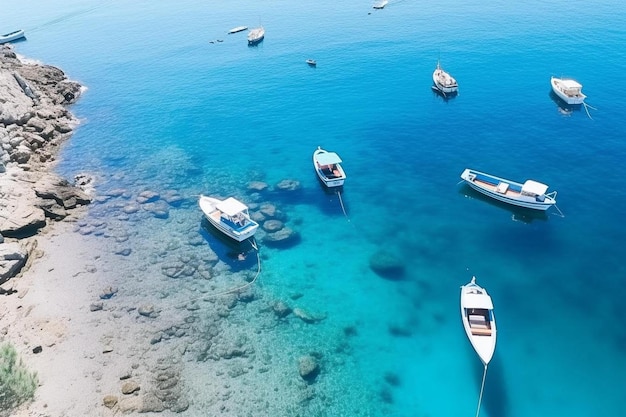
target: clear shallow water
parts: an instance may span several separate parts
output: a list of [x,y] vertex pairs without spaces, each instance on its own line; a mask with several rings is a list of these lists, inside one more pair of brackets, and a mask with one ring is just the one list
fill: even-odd
[[[621,187],[626,153],[623,105],[616,99],[626,82],[626,6],[618,2],[456,2],[448,0],[432,4],[404,1],[391,2],[385,10],[373,11],[367,2],[345,5],[325,1],[300,4],[278,1],[199,4],[192,2],[28,2],[31,6],[9,11],[4,21],[26,29],[28,40],[17,45],[18,53],[57,66],[89,88],[72,110],[84,122],[64,149],[59,170],[66,175],[87,171],[98,174],[100,194],[123,188],[133,197],[145,190],[177,190],[187,200],[166,219],[140,217],[126,222],[136,262],[147,262],[168,236],[202,233],[195,196],[201,192],[245,197],[248,180],[262,180],[272,185],[287,177],[302,182],[298,194],[271,194],[301,237],[299,245],[282,249],[264,248],[260,289],[270,297],[290,300],[294,294],[302,294],[298,306],[328,315],[322,324],[279,328],[267,337],[289,352],[324,351],[326,362],[318,394],[332,397],[320,411],[311,406],[310,415],[461,415],[474,413],[482,368],[463,333],[458,316],[458,288],[475,274],[494,299],[499,329],[498,344],[488,375],[482,416],[562,415],[620,415],[622,375],[626,369],[626,317],[621,311],[625,227],[621,219],[626,196]],[[551,184],[564,215],[531,218],[481,199],[456,183],[465,166],[520,180],[532,178]],[[350,221],[343,216],[337,197],[323,193],[311,168],[311,153],[319,145],[340,153],[349,178],[342,196]],[[572,76],[583,83],[593,121],[582,111],[563,114],[549,94],[550,75]],[[369,257],[382,248],[404,258],[407,274],[403,281],[382,280],[369,269]],[[446,102],[431,92],[431,75],[438,58],[460,83],[460,95]],[[225,35],[232,26],[264,24],[268,36],[257,48],[246,47],[245,34]],[[92,206],[92,218],[112,218],[120,215],[115,200]],[[358,334],[342,344],[345,327],[356,328]],[[386,373],[397,375],[401,383],[396,387],[383,380]],[[202,245],[189,249],[201,258],[207,249]],[[306,58],[317,59],[317,69],[305,65]]]

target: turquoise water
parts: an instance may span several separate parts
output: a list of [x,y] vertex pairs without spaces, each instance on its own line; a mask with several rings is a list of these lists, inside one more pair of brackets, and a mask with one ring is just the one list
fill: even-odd
[[[145,190],[178,192],[185,200],[163,220],[146,215],[120,216],[120,199],[104,199],[91,207],[89,217],[115,223],[129,235],[138,272],[165,239],[202,236],[207,244],[185,246],[186,253],[202,258],[209,246],[222,253],[221,244],[203,230],[195,196],[201,193],[252,199],[245,186],[253,179],[273,185],[286,178],[299,181],[302,189],[293,193],[273,191],[266,197],[288,215],[287,224],[299,233],[299,243],[285,248],[261,247],[262,271],[258,288],[268,299],[282,299],[327,317],[317,325],[276,326],[269,332],[264,350],[300,354],[313,350],[324,352],[324,366],[317,385],[317,400],[302,406],[302,415],[470,415],[474,413],[483,369],[465,337],[458,315],[459,287],[475,275],[493,296],[499,332],[496,354],[490,366],[481,416],[499,417],[535,415],[621,415],[623,375],[626,370],[626,317],[621,310],[625,227],[621,217],[626,200],[623,188],[626,126],[620,97],[626,84],[626,5],[615,1],[437,2],[392,1],[384,10],[374,11],[368,2],[210,2],[32,1],[4,14],[3,23],[25,28],[28,40],[15,46],[20,54],[58,67],[89,88],[72,110],[83,122],[64,149],[58,170],[69,177],[83,171],[94,173],[101,196],[122,188],[132,199]],[[531,178],[550,184],[566,217],[532,215],[484,200],[457,183],[466,166],[520,181]],[[342,194],[346,217],[337,196],[321,190],[311,166],[311,153],[320,145],[341,155],[348,178]],[[549,76],[572,76],[582,83],[592,109],[564,111],[550,95]],[[383,249],[402,259],[406,272],[403,280],[384,280],[369,269],[369,257]],[[431,92],[431,74],[438,60],[460,82],[460,95],[447,101]],[[265,26],[266,38],[258,47],[247,47],[244,33],[226,35],[232,26]],[[281,415],[293,415],[287,398]],[[309,57],[318,60],[316,69],[304,64]]]

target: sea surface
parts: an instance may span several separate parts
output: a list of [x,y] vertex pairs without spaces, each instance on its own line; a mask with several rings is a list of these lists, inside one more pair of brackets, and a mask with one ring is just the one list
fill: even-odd
[[[247,189],[250,181],[263,181],[270,187],[262,198],[278,207],[299,239],[280,248],[259,242],[261,273],[254,285],[265,300],[282,300],[325,318],[317,324],[284,324],[258,332],[254,316],[243,322],[262,351],[285,362],[257,378],[277,383],[264,408],[249,415],[323,416],[474,416],[484,369],[465,336],[459,316],[459,287],[474,277],[492,295],[498,327],[497,351],[489,366],[480,416],[496,417],[547,416],[623,416],[626,368],[625,259],[626,121],[622,97],[626,92],[626,2],[613,0],[437,1],[391,0],[384,10],[372,10],[372,1],[125,1],[29,0],[3,7],[0,33],[25,28],[27,40],[15,44],[18,54],[58,67],[88,88],[71,110],[82,122],[62,151],[57,170],[69,178],[84,171],[95,176],[99,199],[91,206],[86,222],[117,225],[127,236],[119,241],[132,252],[119,254],[121,272],[130,268],[149,296],[154,268],[161,291],[185,291],[179,280],[166,280],[154,266],[171,248],[198,260],[213,250],[231,267],[254,275],[257,266],[253,256],[242,266],[228,256],[229,250],[207,228],[196,202],[198,195],[233,196],[253,205],[261,198]],[[487,201],[458,182],[465,167],[520,181],[535,179],[558,191],[556,209],[541,216]],[[348,177],[340,195],[324,192],[315,175],[310,157],[318,146],[339,153]],[[297,384],[297,358],[313,351],[323,364],[307,402],[281,395],[280,384]],[[589,107],[567,108],[550,94],[550,77],[570,76],[582,83]],[[143,192],[177,193],[183,200],[159,215],[121,210]],[[459,81],[459,95],[447,99],[433,92],[431,76],[437,61]],[[401,262],[405,273],[383,278],[369,267],[372,256],[388,253]],[[229,28],[265,26],[266,39],[256,47],[248,47],[245,32],[227,35]],[[299,189],[291,192],[275,187],[282,180],[298,181]],[[318,61],[315,69],[304,63],[309,57]]]

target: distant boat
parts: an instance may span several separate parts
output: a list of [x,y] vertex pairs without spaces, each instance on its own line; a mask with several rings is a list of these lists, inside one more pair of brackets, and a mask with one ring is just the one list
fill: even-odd
[[3,35],[0,35],[0,44],[2,44],[10,42],[24,37],[25,35],[24,30],[20,29]]
[[492,300],[486,290],[475,283],[475,277],[472,277],[471,282],[462,286],[461,287],[460,309],[462,321],[466,334],[472,346],[485,366],[489,363],[493,356],[496,344],[496,323],[493,308]]
[[228,34],[232,34],[240,32],[248,29],[248,27],[246,26],[239,26],[234,28],[233,28],[228,31]]
[[458,92],[458,85],[456,80],[448,73],[441,68],[439,61],[438,60],[437,66],[433,73],[433,77],[434,87],[444,95],[449,94],[454,94]]
[[220,200],[216,198],[200,195],[199,202],[200,207],[208,221],[220,231],[227,236],[239,242],[241,242],[253,236],[258,228],[259,224],[251,219],[248,211],[248,207],[237,199],[230,197],[225,200]]
[[313,165],[320,180],[329,188],[342,186],[346,178],[346,174],[340,164],[342,161],[340,157],[334,152],[329,152],[318,146],[313,155]]
[[316,65],[316,61],[312,59],[307,59],[306,62],[309,66],[311,66],[315,67]]
[[497,200],[517,206],[544,211],[550,207],[556,205],[556,191],[545,194],[549,186],[536,181],[528,180],[523,184],[481,172],[469,169],[465,169],[460,177],[472,188],[481,193]]
[[551,77],[551,84],[553,92],[567,104],[574,105],[583,104],[586,97],[586,95],[582,93],[582,85],[573,79],[563,78]]
[[388,4],[388,0],[381,0],[377,2],[373,5],[374,10],[375,9],[382,9]]
[[248,39],[248,43],[249,45],[253,45],[257,44],[263,40],[264,39],[265,31],[263,27],[259,27],[259,28],[252,29],[248,34],[247,39]]

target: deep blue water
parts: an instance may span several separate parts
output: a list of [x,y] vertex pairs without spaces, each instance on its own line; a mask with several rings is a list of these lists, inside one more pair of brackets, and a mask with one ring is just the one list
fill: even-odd
[[[346,327],[359,329],[350,341],[349,360],[326,371],[325,387],[335,396],[323,415],[379,415],[380,409],[393,416],[469,415],[474,414],[482,369],[463,332],[458,315],[459,287],[475,275],[493,296],[498,324],[498,346],[488,374],[482,415],[492,417],[621,415],[626,363],[626,316],[622,310],[626,227],[621,216],[626,202],[623,184],[626,150],[623,96],[626,85],[626,4],[615,1],[442,1],[436,2],[392,1],[384,10],[374,11],[369,2],[211,2],[31,1],[3,13],[4,33],[23,26],[28,40],[17,44],[17,53],[59,67],[89,89],[71,110],[83,122],[63,151],[58,170],[69,177],[84,170],[98,175],[99,194],[122,188],[133,196],[145,190],[177,190],[186,200],[169,218],[127,222],[131,234],[143,236],[138,253],[183,228],[198,234],[201,217],[194,198],[199,194],[235,195],[245,200],[249,180],[263,180],[272,186],[284,179],[299,180],[303,189],[294,194],[274,193],[272,199],[289,217],[288,224],[300,233],[300,243],[287,249],[263,248],[262,291],[285,300],[298,292],[302,308],[325,312],[328,318],[311,330],[290,329],[279,335],[303,350],[314,347],[330,352]],[[564,216],[527,214],[484,200],[457,183],[466,166],[520,181],[531,178],[551,185]],[[338,197],[321,190],[311,166],[311,154],[318,145],[341,154],[348,177],[342,196],[348,219],[344,216]],[[563,111],[550,95],[550,75],[575,77],[595,109]],[[369,270],[369,257],[381,249],[402,258],[407,272],[403,280],[385,280]],[[438,60],[459,81],[460,95],[446,101],[431,91],[431,74]],[[244,33],[225,34],[232,26],[265,26],[266,38],[258,47],[247,47]],[[115,217],[117,205],[105,202],[93,205],[89,217]],[[402,381],[397,387],[383,381],[390,372]],[[307,57],[318,60],[316,69],[305,65]],[[191,248],[202,257],[203,246]]]

